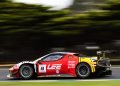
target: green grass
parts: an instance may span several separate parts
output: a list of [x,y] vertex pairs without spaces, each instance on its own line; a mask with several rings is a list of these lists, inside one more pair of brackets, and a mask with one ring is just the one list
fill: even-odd
[[113,80],[107,81],[76,81],[72,80],[74,81],[70,80],[72,81],[67,81],[53,82],[0,82],[0,86],[120,86],[120,80],[115,80],[111,81]]

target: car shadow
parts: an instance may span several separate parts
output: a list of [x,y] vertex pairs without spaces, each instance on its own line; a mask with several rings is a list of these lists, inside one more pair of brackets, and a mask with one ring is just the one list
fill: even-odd
[[[31,80],[87,80],[85,79],[83,79],[76,77],[40,77],[33,79],[28,79]],[[109,80],[109,76],[99,76],[95,77],[90,77],[86,79],[88,80],[97,79],[107,79],[108,78]],[[11,78],[13,79],[6,79],[8,80],[12,80],[10,81],[15,80],[17,80],[15,81],[20,80],[24,80],[20,78]]]

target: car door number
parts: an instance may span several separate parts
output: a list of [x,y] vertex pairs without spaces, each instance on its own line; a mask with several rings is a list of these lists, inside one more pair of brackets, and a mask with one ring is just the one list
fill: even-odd
[[42,73],[46,73],[46,65],[39,65],[39,72]]

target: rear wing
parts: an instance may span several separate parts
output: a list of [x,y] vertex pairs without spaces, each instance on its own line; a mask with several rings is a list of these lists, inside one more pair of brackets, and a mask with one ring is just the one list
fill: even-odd
[[106,53],[110,53],[110,51],[108,50],[104,51],[97,51],[97,54],[98,58],[106,58]]

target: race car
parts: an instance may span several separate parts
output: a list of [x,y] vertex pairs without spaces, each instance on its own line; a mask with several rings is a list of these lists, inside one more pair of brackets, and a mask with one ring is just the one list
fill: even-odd
[[91,56],[86,56],[81,54],[68,52],[55,52],[48,54],[42,57],[41,57],[34,61],[24,61],[14,65],[14,66],[9,69],[9,74],[6,76],[9,77],[17,78],[28,79],[40,77],[55,76],[55,75],[59,77],[59,76],[64,75],[70,75],[74,77],[83,78],[81,79],[87,78],[95,74],[97,74],[102,75],[100,74],[110,75],[112,74],[112,70],[110,69],[111,65],[110,63],[110,59],[106,58],[103,55],[102,58],[99,54],[99,56],[89,57]]

